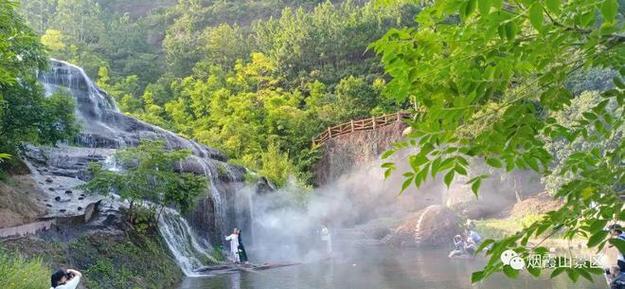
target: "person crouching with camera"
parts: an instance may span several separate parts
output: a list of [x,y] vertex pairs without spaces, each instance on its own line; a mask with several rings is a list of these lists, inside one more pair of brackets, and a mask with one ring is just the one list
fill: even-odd
[[82,276],[82,275],[79,271],[71,269],[59,269],[51,275],[51,289],[75,289],[78,285]]

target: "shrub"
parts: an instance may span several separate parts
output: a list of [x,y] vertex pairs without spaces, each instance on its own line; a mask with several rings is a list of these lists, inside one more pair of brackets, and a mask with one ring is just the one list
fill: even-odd
[[7,289],[45,289],[49,288],[49,282],[50,271],[45,267],[40,259],[33,259],[29,260],[17,255],[9,254],[1,250],[0,251],[0,288]]

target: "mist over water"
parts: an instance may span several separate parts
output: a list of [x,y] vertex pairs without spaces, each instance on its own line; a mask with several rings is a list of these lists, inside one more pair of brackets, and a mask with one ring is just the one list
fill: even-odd
[[[351,229],[362,228],[379,223],[386,227],[392,226],[409,214],[430,205],[443,203],[440,187],[432,182],[420,188],[418,192],[410,191],[398,196],[402,179],[399,173],[385,181],[380,163],[376,162],[368,166],[359,168],[340,177],[335,181],[312,191],[303,191],[292,184],[275,192],[254,196],[252,225],[253,235],[253,251],[259,259],[253,261],[271,261],[308,262],[327,258],[326,248],[320,237],[320,231],[324,225],[329,229],[337,255],[344,251],[340,246],[350,246],[350,242],[366,242],[371,236],[362,236]],[[248,198],[244,191],[239,198]]]
[[334,181],[312,191],[304,191],[291,184],[278,191],[261,195],[250,195],[250,190],[238,193],[239,203],[252,211],[251,235],[248,231],[249,242],[259,262],[270,261],[310,262],[327,257],[326,250],[320,238],[320,231],[323,225],[329,228],[337,254],[341,254],[341,246],[351,247],[355,244],[380,244],[381,239],[404,221],[431,205],[453,206],[455,211],[460,214],[471,210],[493,215],[499,214],[516,201],[517,196],[540,192],[541,186],[538,178],[532,179],[527,172],[518,172],[510,174],[486,170],[477,161],[474,167],[474,175],[488,173],[492,175],[483,185],[479,199],[474,196],[466,182],[469,177],[458,177],[448,189],[439,177],[431,178],[418,188],[413,185],[400,194],[402,184],[404,180],[403,173],[410,170],[405,159],[409,152],[398,153],[392,160],[397,164],[397,169],[389,178],[385,179],[381,160],[354,169],[350,172],[339,177]]
[[352,247],[345,252],[345,257],[332,260],[323,260],[295,266],[257,272],[244,272],[207,278],[187,278],[178,289],[467,289],[471,288],[488,289],[596,289],[605,288],[600,279],[595,285],[581,279],[578,284],[571,284],[566,278],[561,276],[554,280],[542,279],[537,280],[524,273],[516,280],[508,279],[501,274],[496,275],[482,283],[471,285],[470,274],[483,266],[483,260],[447,259],[445,249],[398,249],[379,247]]
[[[541,191],[542,187],[538,178],[526,172],[516,172],[509,174],[486,169],[477,162],[473,165],[474,174],[488,173],[492,175],[484,184],[480,198],[476,199],[465,183],[468,178],[458,178],[448,190],[440,178],[431,179],[417,189],[413,186],[402,194],[398,194],[404,179],[402,173],[408,170],[405,154],[396,157],[397,171],[385,180],[380,160],[356,169],[313,191],[303,191],[291,183],[279,191],[257,195],[249,189],[238,192],[236,204],[252,218],[244,235],[251,263],[263,263],[296,262],[300,265],[255,272],[240,272],[227,275],[186,279],[179,289],[213,288],[218,289],[289,289],[293,288],[312,289],[344,289],[348,288],[371,289],[393,288],[464,289],[472,288],[499,289],[503,288],[520,289],[550,288],[555,289],[602,289],[602,279],[593,284],[584,281],[572,285],[566,278],[536,280],[523,273],[518,280],[510,280],[499,274],[481,284],[470,284],[471,273],[481,269],[485,262],[484,258],[468,259],[450,259],[446,257],[452,245],[435,248],[391,248],[381,242],[382,237],[408,217],[431,205],[455,206],[459,203],[483,204],[486,208],[498,210],[510,205],[516,200]],[[322,226],[328,226],[332,236],[333,254],[329,255],[320,234]]]

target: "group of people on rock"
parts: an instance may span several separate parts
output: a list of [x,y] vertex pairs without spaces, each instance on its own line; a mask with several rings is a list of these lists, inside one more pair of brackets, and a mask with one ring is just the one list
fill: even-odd
[[[622,252],[619,251],[616,264],[606,269],[607,278],[611,289],[625,289],[625,257]],[[609,227],[611,237],[619,239],[625,241],[625,234],[621,225],[617,224],[614,224]],[[608,245],[608,247],[612,247],[612,245]]]
[[245,264],[249,263],[246,251],[241,238],[241,230],[237,228],[234,228],[233,233],[225,237],[226,241],[230,241],[230,260],[236,264],[240,264],[241,263]]
[[465,256],[473,256],[481,242],[481,236],[474,230],[474,226],[472,223],[468,223],[467,228],[463,234],[455,235],[453,239],[454,249],[449,253],[448,257],[451,258]]

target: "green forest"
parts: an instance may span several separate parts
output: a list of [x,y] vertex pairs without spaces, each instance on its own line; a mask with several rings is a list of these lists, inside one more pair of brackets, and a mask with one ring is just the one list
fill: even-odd
[[[476,251],[487,250],[488,265],[471,276],[476,283],[500,271],[512,279],[520,273],[498,259],[509,248],[523,256],[549,252],[541,243],[554,236],[570,240],[583,237],[588,248],[598,251],[610,245],[625,253],[625,240],[609,237],[608,223],[625,222],[625,142],[625,0],[558,0],[312,1],[136,0],[25,0],[0,2],[0,162],[19,156],[19,147],[27,143],[50,144],[71,140],[80,129],[73,114],[75,102],[62,92],[45,98],[36,73],[47,68],[49,57],[76,63],[115,100],[122,112],[222,151],[235,163],[250,169],[283,187],[294,178],[299,185],[311,185],[311,167],[318,158],[318,150],[311,147],[311,139],[327,127],[345,121],[404,110],[413,114],[410,133],[382,156],[383,160],[406,148],[419,148],[406,157],[409,171],[401,171],[392,159],[382,165],[387,176],[394,173],[403,175],[403,190],[440,176],[448,187],[461,176],[476,196],[488,174],[476,175],[471,166],[477,159],[494,171],[530,170],[540,176],[550,195],[564,204],[514,234],[499,240],[485,240]],[[144,144],[146,167],[122,174],[105,174],[95,179],[102,187],[125,187],[127,178],[136,176],[149,185],[151,172],[162,167],[152,161],[162,155],[162,143]],[[163,161],[170,171],[164,178],[172,191],[166,204],[190,205],[185,202],[204,188],[190,174],[184,183],[177,182],[172,164],[190,154],[175,151]],[[563,274],[575,281],[604,273],[600,268],[559,268],[547,273],[554,277]],[[142,199],[154,191],[143,185],[141,195],[128,194],[130,199]],[[182,186],[190,196],[175,195]],[[535,277],[545,272],[527,269]]]
[[378,5],[374,3],[315,1],[178,1],[50,0],[24,0],[19,8],[29,25],[39,34],[51,57],[69,61],[83,67],[101,88],[113,96],[123,112],[223,151],[237,163],[267,176],[278,185],[284,185],[290,175],[296,177],[302,185],[310,182],[310,167],[317,154],[311,147],[311,139],[330,125],[354,119],[396,111],[405,107],[408,102],[398,102],[382,94],[386,80],[379,57],[367,46],[390,29],[415,26],[413,19],[419,9],[415,4]]

